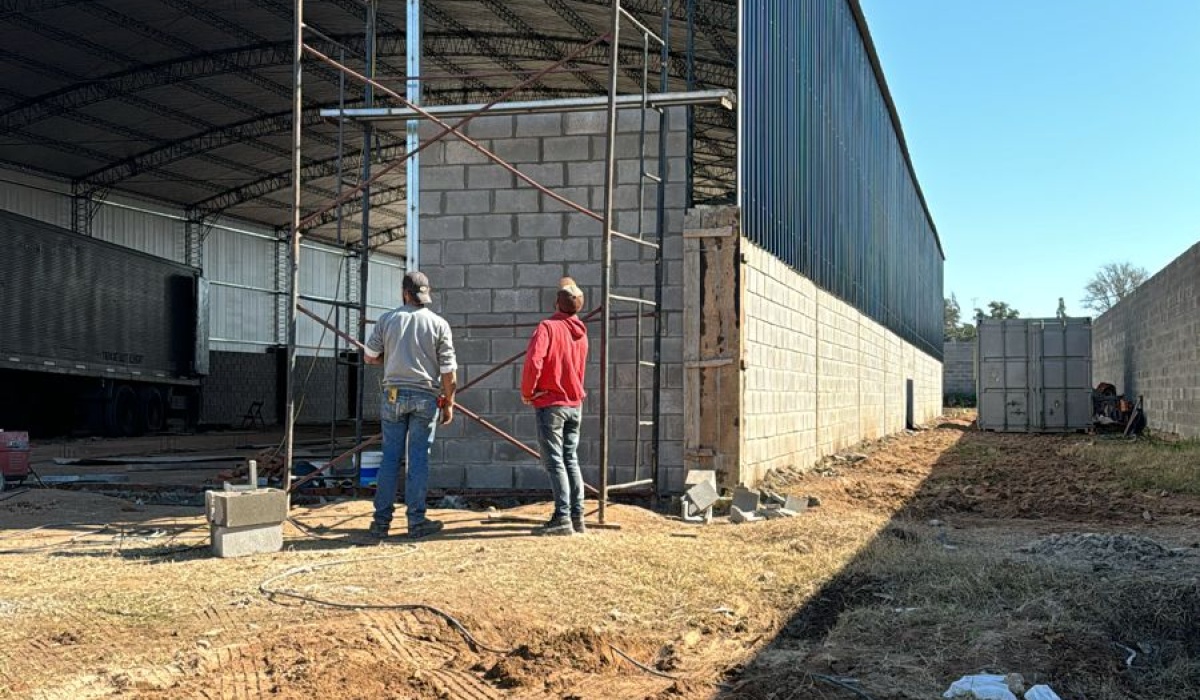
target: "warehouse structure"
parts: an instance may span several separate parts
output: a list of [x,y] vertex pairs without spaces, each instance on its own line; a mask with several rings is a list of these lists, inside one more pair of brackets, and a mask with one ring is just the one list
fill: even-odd
[[[625,2],[619,13],[605,0],[543,0],[391,3],[306,0],[300,32],[304,53],[298,72],[294,2],[195,2],[188,0],[8,2],[0,13],[6,70],[0,79],[1,209],[202,269],[210,286],[202,422],[235,425],[256,401],[268,423],[285,419],[291,398],[299,422],[375,417],[373,382],[344,333],[361,338],[376,314],[396,304],[403,268],[417,264],[433,278],[438,308],[457,330],[465,406],[489,423],[458,421],[437,440],[432,486],[450,488],[541,488],[543,475],[527,449],[535,428],[515,389],[522,340],[549,305],[546,290],[564,273],[584,284],[595,311],[596,364],[582,456],[590,480],[677,491],[687,468],[714,468],[725,484],[753,483],[769,468],[810,463],[824,454],[928,420],[941,408],[942,252],[857,0]],[[304,308],[292,330],[291,290]],[[445,124],[461,121],[466,138],[446,134]],[[292,247],[297,220],[305,234],[298,253]],[[623,28],[616,53],[609,50],[614,26]],[[4,371],[25,369],[18,356]]]

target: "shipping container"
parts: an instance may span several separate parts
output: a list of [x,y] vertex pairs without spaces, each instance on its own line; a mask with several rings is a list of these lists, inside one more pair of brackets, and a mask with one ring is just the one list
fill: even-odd
[[981,429],[1002,432],[1071,432],[1088,430],[1092,424],[1091,318],[1052,319],[983,319],[979,321],[976,349],[976,375],[979,406],[978,424]]
[[198,414],[200,377],[208,371],[207,284],[196,268],[86,236],[16,214],[0,211],[0,419],[5,427],[27,428],[43,434],[64,432],[85,426],[119,436],[162,430],[173,415],[193,423]]

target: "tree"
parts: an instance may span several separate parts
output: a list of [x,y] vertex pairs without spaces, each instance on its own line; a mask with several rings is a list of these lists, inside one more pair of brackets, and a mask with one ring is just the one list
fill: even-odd
[[1100,313],[1104,313],[1130,294],[1149,277],[1147,271],[1128,262],[1105,264],[1085,286],[1086,298],[1081,301],[1084,306]]
[[944,300],[944,340],[951,340],[968,341],[975,338],[976,330],[972,324],[961,324],[961,307],[954,294]]
[[996,319],[1014,319],[1019,318],[1020,312],[1005,302],[992,300],[988,304],[988,311],[986,314],[981,308],[975,307],[976,317],[980,317]]

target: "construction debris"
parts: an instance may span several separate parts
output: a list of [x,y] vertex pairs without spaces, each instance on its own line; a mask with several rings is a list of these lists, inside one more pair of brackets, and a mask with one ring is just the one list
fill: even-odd
[[739,488],[733,494],[733,503],[730,508],[730,521],[736,523],[795,517],[812,507],[820,505],[820,499],[810,496],[796,496],[776,493],[768,490],[755,490]]
[[681,502],[681,518],[687,522],[711,522],[714,506],[720,498],[717,489],[716,472],[712,470],[689,470],[685,477],[685,492]]

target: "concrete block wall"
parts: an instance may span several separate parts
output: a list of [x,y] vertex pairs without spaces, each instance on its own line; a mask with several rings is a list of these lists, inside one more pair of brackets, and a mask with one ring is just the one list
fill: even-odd
[[1143,395],[1149,428],[1192,438],[1200,438],[1200,243],[1197,243],[1135,290],[1132,294],[1092,322],[1093,383],[1108,382],[1115,384],[1120,392],[1133,397]]
[[974,364],[976,341],[945,341],[943,347],[944,352],[943,367],[943,389],[946,395],[977,395]]
[[743,239],[744,349],[742,471],[744,480],[752,484],[773,468],[810,465],[823,457],[867,439],[875,439],[905,428],[907,380],[913,380],[915,420],[924,424],[940,414],[942,394],[941,364],[834,296],[816,287],[813,283],[758,246]]
[[[434,289],[434,306],[453,326],[460,365],[460,384],[474,380],[500,362],[523,351],[535,324],[551,313],[557,281],[571,275],[585,291],[587,310],[599,306],[602,245],[600,224],[532,188],[467,145],[452,138],[428,147],[422,159],[420,268],[429,275]],[[586,113],[480,117],[469,124],[468,134],[533,178],[576,203],[597,210],[603,205],[606,114]],[[682,483],[682,227],[685,198],[686,113],[674,109],[666,136],[669,156],[664,303],[661,486],[677,490]],[[540,488],[548,485],[539,461],[461,417],[450,426],[439,429],[432,456],[434,486],[466,488]],[[615,468],[612,483],[634,480],[634,408],[639,403],[650,418],[652,373],[644,368],[642,396],[636,393],[636,324],[632,320],[619,323],[612,339],[610,462]],[[521,361],[497,372],[462,394],[461,403],[532,447],[537,445],[533,411],[519,400]],[[624,110],[618,120],[617,230],[638,233],[639,110]],[[653,299],[655,276],[652,251],[627,242],[614,242],[614,294]],[[591,350],[580,459],[588,481],[598,481],[598,427],[599,325],[590,324]],[[655,186],[647,186],[645,233],[654,232]],[[653,319],[644,319],[644,359],[651,359]],[[658,133],[650,133],[646,142],[647,155],[657,155]],[[632,306],[617,304],[613,313],[632,314]],[[643,464],[648,462],[649,439],[644,440]],[[656,157],[647,158],[647,168],[657,170]],[[646,467],[638,478],[649,478]]]

